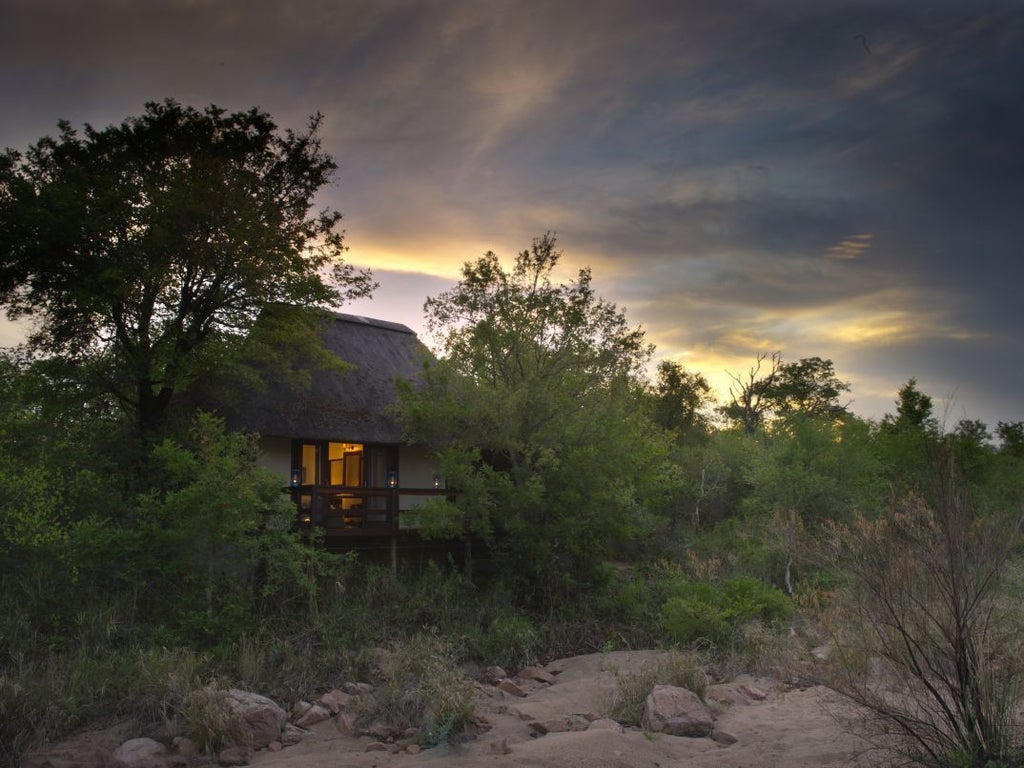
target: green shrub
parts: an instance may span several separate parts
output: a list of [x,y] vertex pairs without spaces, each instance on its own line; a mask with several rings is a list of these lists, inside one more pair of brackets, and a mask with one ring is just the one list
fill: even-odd
[[511,608],[505,608],[485,627],[476,629],[471,640],[471,650],[476,658],[486,664],[495,664],[511,671],[519,669],[536,661],[542,645],[542,639],[532,620],[525,614],[517,612]]
[[680,593],[668,599],[662,609],[662,625],[667,635],[675,642],[684,643],[704,642],[720,648],[731,644],[736,629],[756,618],[769,624],[790,615],[792,609],[789,599],[780,591],[753,578],[740,577],[726,580],[720,585],[703,582],[690,583],[681,588]]
[[433,633],[420,633],[406,640],[398,641],[378,660],[377,685],[373,695],[365,700],[359,718],[362,725],[379,720],[400,729],[420,728],[425,743],[433,745],[447,738],[449,734],[471,721],[473,714],[474,692],[471,682],[458,668],[451,644]]

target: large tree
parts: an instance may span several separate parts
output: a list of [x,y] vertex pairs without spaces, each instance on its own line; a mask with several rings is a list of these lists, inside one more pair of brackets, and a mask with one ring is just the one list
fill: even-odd
[[145,105],[144,114],[100,130],[86,124],[81,135],[67,122],[60,122],[58,137],[44,137],[23,153],[8,149],[0,157],[0,300],[10,318],[29,317],[35,321],[29,344],[40,355],[71,364],[122,405],[145,435],[159,429],[175,394],[222,358],[232,341],[244,337],[267,308],[296,307],[327,308],[372,289],[370,278],[344,262],[339,212],[314,209],[314,197],[329,181],[336,167],[316,137],[321,118],[314,115],[304,132],[280,131],[267,113],[257,109],[230,114],[212,105],[200,111],[169,100]]
[[721,413],[748,434],[753,434],[770,418],[800,416],[827,418],[840,418],[849,414],[846,405],[840,403],[840,396],[850,390],[849,384],[838,379],[831,360],[818,357],[803,358],[795,362],[784,362],[780,352],[769,354],[761,353],[745,377],[730,373],[733,382],[729,390],[731,402],[720,409]]
[[685,370],[683,365],[675,361],[663,360],[658,364],[655,381],[650,390],[652,405],[652,416],[657,424],[674,432],[679,441],[700,440],[707,437],[711,428],[709,414],[713,407],[714,399],[711,386],[702,373]]
[[459,490],[457,506],[449,510],[459,531],[466,521],[474,534],[490,542],[506,577],[542,600],[591,576],[594,565],[607,555],[614,543],[627,541],[650,510],[658,488],[673,475],[667,464],[668,436],[649,420],[641,403],[640,375],[651,351],[640,329],[630,328],[622,312],[595,294],[588,269],[580,270],[575,280],[561,284],[552,280],[561,255],[552,235],[545,235],[519,254],[509,272],[492,252],[463,267],[462,280],[452,289],[426,302],[429,325],[440,345],[441,361],[427,368],[424,387],[403,392],[403,416],[411,436],[436,446],[450,486]]

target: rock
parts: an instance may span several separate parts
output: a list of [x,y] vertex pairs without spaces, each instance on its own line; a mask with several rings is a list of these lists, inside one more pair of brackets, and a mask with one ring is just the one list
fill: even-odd
[[312,708],[312,703],[304,700],[299,700],[292,706],[292,719],[297,720]]
[[227,692],[226,704],[238,722],[241,732],[242,744],[255,749],[263,749],[272,742],[280,740],[284,726],[287,722],[287,714],[283,709],[270,699],[261,695],[236,689],[232,689]]
[[573,731],[580,731],[587,730],[591,724],[584,716],[575,714],[559,718],[552,718],[541,720],[534,720],[528,723],[530,728],[540,735],[545,735],[549,733],[559,733]]
[[332,715],[336,715],[341,711],[349,706],[353,697],[350,695],[338,689],[334,689],[320,697],[319,702],[322,706],[326,707]]
[[610,718],[599,718],[589,722],[588,730],[610,730],[619,733],[623,733],[624,731],[623,726],[616,721]]
[[217,758],[219,765],[224,766],[235,766],[248,765],[251,758],[251,754],[249,749],[243,746],[235,745],[224,749],[219,752]]
[[736,743],[739,740],[735,736],[727,732],[716,729],[714,729],[711,734],[711,739],[717,743],[724,746],[729,746]]
[[111,767],[116,768],[165,768],[168,764],[168,754],[164,745],[150,738],[135,738],[127,741],[120,745],[114,752],[111,759]]
[[200,751],[197,744],[190,738],[182,736],[177,736],[172,741],[172,746],[176,753],[188,759],[190,759],[198,755]]
[[503,679],[507,678],[508,676],[504,669],[496,665],[495,665],[484,668],[481,673],[480,679],[492,685],[495,685]]
[[419,754],[421,751],[421,747],[415,743],[411,743],[406,746],[405,750],[408,754],[415,755]]
[[347,682],[342,685],[343,692],[353,696],[360,696],[372,693],[373,688],[370,684],[359,682]]
[[282,751],[284,747],[283,743],[279,741],[275,741],[270,743],[267,747],[267,750],[272,753],[276,753]]
[[355,714],[350,712],[340,712],[336,719],[336,725],[338,732],[345,736],[353,736],[357,735],[357,728],[356,723],[357,719]]
[[295,725],[301,728],[307,729],[316,724],[330,719],[331,713],[329,709],[321,704],[317,703],[312,705],[302,716],[295,721]]
[[534,720],[527,725],[537,733],[541,735],[545,735],[551,733],[565,732],[569,731],[569,725],[566,720],[558,718],[552,718],[544,721]]
[[747,696],[751,699],[758,701],[762,701],[767,698],[767,694],[763,691],[750,683],[745,682],[739,685],[739,691]]
[[291,723],[287,723],[282,730],[280,740],[283,746],[293,746],[298,743],[310,733],[306,730]]
[[554,675],[540,667],[536,666],[528,666],[519,672],[518,678],[523,679],[527,679],[534,680],[545,683],[549,685],[555,683],[556,679]]
[[393,741],[401,736],[401,731],[395,726],[379,720],[372,722],[362,729],[362,733],[370,736],[377,740],[384,742]]
[[570,731],[577,732],[588,730],[591,722],[585,715],[577,714],[570,714],[567,719]]
[[505,692],[518,697],[524,697],[527,695],[516,683],[507,678],[500,681],[497,685],[499,689]]
[[643,720],[645,727],[654,732],[662,732],[669,735],[689,737],[705,737],[711,734],[713,727],[713,717],[710,709],[695,693],[683,688],[664,685],[656,685],[646,700]]

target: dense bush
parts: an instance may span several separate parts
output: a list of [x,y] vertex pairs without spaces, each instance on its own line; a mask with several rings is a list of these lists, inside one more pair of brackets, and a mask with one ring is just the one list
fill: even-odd
[[471,720],[473,715],[474,691],[471,683],[460,671],[454,649],[450,642],[432,633],[418,633],[405,640],[396,640],[378,660],[375,675],[376,688],[371,696],[365,698],[359,717],[363,724],[381,721],[400,729],[415,728],[420,730],[425,745],[432,746],[445,741]]
[[770,623],[786,618],[792,611],[791,601],[780,591],[752,578],[741,577],[724,580],[720,585],[707,582],[692,582],[681,587],[680,592],[667,600],[662,609],[662,624],[668,636],[677,643],[705,643],[715,647],[725,647],[731,643],[735,632],[743,625],[755,619]]

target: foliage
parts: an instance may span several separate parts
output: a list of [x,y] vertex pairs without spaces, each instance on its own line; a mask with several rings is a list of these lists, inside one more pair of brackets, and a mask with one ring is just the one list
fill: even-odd
[[693,582],[683,585],[677,594],[669,598],[662,608],[662,622],[668,636],[676,642],[685,644],[706,643],[714,647],[723,647],[732,642],[734,630],[757,617],[769,623],[789,616],[793,608],[787,597],[780,591],[752,578],[739,577],[725,580],[721,585],[708,582]]
[[596,568],[617,542],[627,541],[646,526],[676,476],[668,461],[668,436],[650,422],[639,406],[640,390],[636,377],[650,354],[640,329],[630,329],[620,311],[594,294],[589,270],[581,270],[575,281],[557,285],[552,279],[561,255],[549,234],[518,255],[512,270],[506,273],[493,252],[463,267],[463,279],[451,290],[427,302],[428,321],[445,357],[425,370],[421,388],[404,387],[401,394],[401,412],[409,437],[435,446],[450,487],[458,490],[457,504],[469,532],[488,541],[508,580],[540,602],[575,590],[592,579]]
[[[831,541],[839,578],[843,580],[835,615],[835,657],[833,685],[842,693],[869,711],[885,746],[921,764],[933,766],[962,766],[1015,765],[1019,755],[1020,658],[1019,613],[1006,585],[1020,542],[1019,517],[973,507],[962,479],[948,458],[938,466],[933,505],[914,494],[895,499],[889,513],[873,521],[859,517],[850,526],[834,525]],[[865,672],[864,662],[872,657],[882,660],[882,678]]]
[[792,595],[800,568],[810,565],[822,525],[828,521],[849,519],[855,510],[869,511],[879,508],[885,493],[884,477],[873,451],[869,424],[853,417],[837,420],[816,417],[806,414],[792,414],[767,428],[764,437],[748,455],[748,462],[743,471],[750,490],[740,505],[748,531],[773,552],[772,568],[761,577],[781,585]]
[[1001,452],[1020,458],[1024,458],[1024,421],[1010,422],[998,421],[996,432],[1001,442],[1000,448]]
[[475,631],[471,638],[471,648],[475,657],[483,663],[497,665],[509,671],[518,670],[536,661],[542,649],[542,637],[529,615],[511,608],[500,611],[491,622]]
[[729,390],[731,402],[719,409],[723,416],[748,435],[753,435],[772,417],[785,418],[795,415],[826,419],[838,419],[849,415],[846,405],[840,404],[839,398],[850,389],[850,385],[837,378],[832,361],[815,356],[789,363],[784,362],[780,351],[770,354],[760,353],[746,375],[730,374],[733,382]]
[[697,372],[687,371],[680,363],[664,360],[658,363],[656,381],[650,390],[649,396],[652,402],[652,417],[656,424],[672,432],[678,441],[700,440],[709,434],[711,427],[709,413],[714,401],[711,386],[705,377]]
[[365,708],[359,714],[360,722],[367,723],[379,720],[401,729],[421,728],[430,746],[442,741],[472,719],[474,694],[471,682],[459,671],[451,644],[434,634],[421,632],[405,640],[395,641],[379,661],[376,691],[364,703]]
[[[312,212],[314,195],[330,180],[336,164],[322,151],[317,134],[321,116],[311,118],[306,132],[280,134],[268,114],[257,109],[230,114],[212,105],[201,112],[168,100],[147,104],[143,114],[102,130],[86,125],[82,136],[62,120],[57,138],[44,137],[22,154],[9,149],[0,159],[0,300],[11,318],[30,316],[38,321],[29,343],[42,355],[75,367],[100,400],[113,396],[145,432],[159,428],[175,394],[223,359],[233,343],[245,336],[265,307],[286,304],[324,308],[371,289],[369,277],[344,264],[339,212]],[[321,276],[326,268],[333,268],[333,284]]]
[[896,402],[896,413],[887,415],[883,420],[883,428],[892,432],[918,430],[933,434],[938,432],[938,423],[933,414],[933,402],[931,397],[918,389],[916,378],[911,377],[907,382],[898,392],[898,398]]
[[832,361],[815,356],[801,359],[795,362],[782,364],[769,390],[769,396],[776,414],[783,417],[793,414],[829,419],[843,418],[849,415],[847,407],[839,403],[839,398],[850,390],[850,385],[838,379]]

